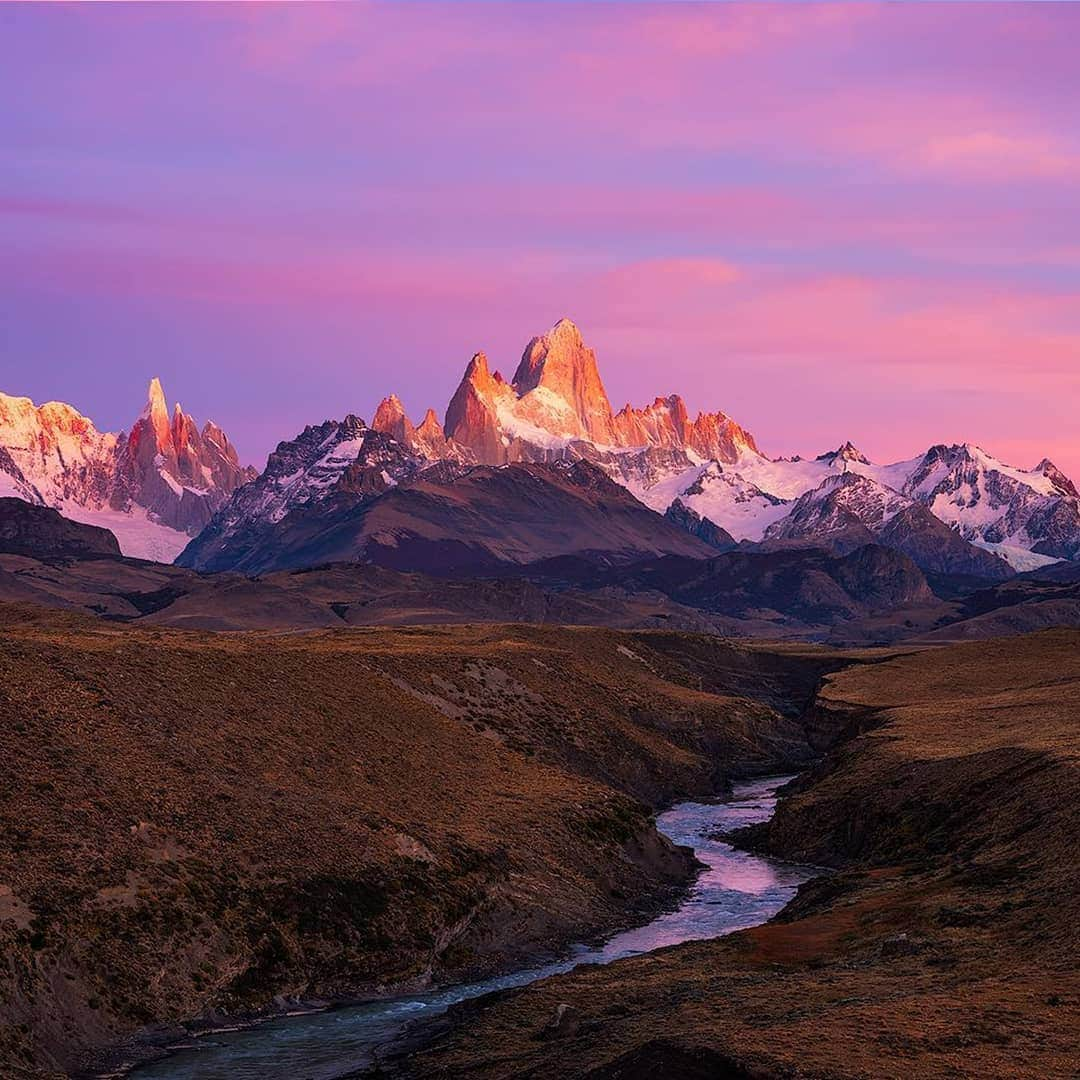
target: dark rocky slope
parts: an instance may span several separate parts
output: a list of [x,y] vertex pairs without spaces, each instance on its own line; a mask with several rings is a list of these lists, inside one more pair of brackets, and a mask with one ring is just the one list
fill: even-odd
[[[206,570],[235,570],[254,575],[344,561],[365,561],[396,569],[442,574],[467,574],[559,555],[585,554],[604,564],[621,563],[663,553],[703,557],[712,552],[703,542],[647,508],[595,466],[583,461],[512,465],[502,468],[479,466],[463,470],[446,462],[420,473],[392,440],[385,438],[387,462],[371,463],[372,450],[364,450],[363,484],[356,485],[345,472],[335,482],[330,493],[292,506],[282,518],[230,532],[228,521],[262,481],[241,492],[179,558],[180,565]],[[364,435],[364,447],[378,436],[368,430]],[[401,475],[401,482],[392,486],[384,477]]]
[[671,557],[645,561],[596,574],[590,584],[615,586],[631,592],[649,590],[659,592],[680,604],[730,618],[774,623],[778,630],[792,623],[807,629],[827,627],[879,611],[934,603],[934,598],[921,571],[907,556],[877,545],[866,545],[840,557],[815,547],[764,552],[736,550],[706,560]]
[[35,505],[18,498],[0,498],[0,552],[41,558],[60,557],[120,556],[120,549],[114,535],[107,529],[75,522],[61,515],[56,509]]
[[[814,547],[746,548],[704,558],[714,550],[642,507],[601,476],[599,494],[590,491],[594,474],[581,465],[472,471],[472,479],[448,466],[410,491],[398,488],[350,509],[379,521],[365,554],[384,562],[431,563],[436,575],[353,561],[252,576],[233,571],[207,572],[119,557],[112,535],[19,500],[0,500],[0,600],[87,611],[105,618],[200,630],[293,629],[506,621],[639,628],[666,628],[731,636],[827,640],[843,646],[922,640],[957,640],[1021,633],[1053,625],[1080,626],[1077,564],[1062,563],[988,588],[985,578],[925,575],[905,555],[878,545],[863,545],[841,556]],[[523,497],[494,489],[518,487],[530,468],[541,469],[541,481],[526,480],[526,503],[502,537],[498,505]],[[461,500],[443,521],[441,540],[416,508],[423,503],[439,508],[445,500]],[[695,546],[695,554],[630,560],[635,547]],[[567,499],[577,507],[578,523],[541,520]],[[520,563],[535,550],[563,553]],[[228,542],[254,536],[244,525]],[[452,534],[461,525],[472,539],[466,543]],[[386,437],[364,428],[364,441]],[[229,505],[243,504],[249,485]],[[326,521],[326,508],[310,520]]]
[[522,565],[505,564],[483,576],[435,576],[352,562],[253,577],[231,572],[205,574],[173,566],[108,556],[0,554],[0,600],[80,610],[111,619],[202,630],[307,629],[352,626],[517,622],[684,630],[743,638],[827,640],[843,646],[926,640],[956,640],[1021,633],[1053,625],[1080,626],[1080,594],[1064,572],[1047,579],[1023,576],[995,588],[972,587],[946,600],[929,595],[915,569],[895,552],[881,556],[885,570],[878,580],[874,559],[861,549],[842,559],[815,549],[764,553],[739,551],[720,557],[720,561],[669,558],[608,569],[577,555]]

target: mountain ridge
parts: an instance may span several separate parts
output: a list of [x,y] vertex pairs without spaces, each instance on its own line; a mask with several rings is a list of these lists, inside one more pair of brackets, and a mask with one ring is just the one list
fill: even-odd
[[[72,517],[114,528],[126,554],[137,554],[115,515],[139,513],[150,527],[193,536],[208,530],[199,547],[242,545],[242,530],[271,530],[292,511],[310,512],[349,492],[373,499],[439,465],[448,482],[464,468],[586,460],[659,514],[716,543],[811,541],[838,550],[874,540],[913,555],[929,572],[969,573],[994,579],[1080,556],[1080,496],[1071,480],[1045,456],[1033,469],[1014,469],[971,443],[937,444],[911,459],[878,466],[849,441],[817,457],[768,458],[748,431],[723,412],[699,413],[693,418],[679,394],[660,395],[645,407],[613,410],[594,353],[575,324],[566,318],[529,342],[508,382],[481,351],[474,353],[440,423],[433,408],[415,425],[396,394],[379,403],[370,426],[353,414],[315,426],[278,445],[261,474],[242,468],[222,430],[209,423],[200,431],[179,406],[170,420],[160,382],[152,381],[145,412],[128,433],[102,435],[72,407],[52,402],[37,409],[26,399],[0,398],[0,492],[57,507]],[[18,402],[61,430],[68,451],[44,478],[52,485],[45,493],[22,470],[28,456],[4,419]],[[810,513],[815,492],[829,493],[832,501]],[[294,463],[287,473],[279,467],[283,456]],[[334,444],[318,452],[321,437]],[[866,498],[848,497],[857,486]]]

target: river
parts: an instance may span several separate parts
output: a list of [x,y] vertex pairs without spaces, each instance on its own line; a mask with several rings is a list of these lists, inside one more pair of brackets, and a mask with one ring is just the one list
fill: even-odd
[[374,1063],[377,1049],[397,1037],[411,1021],[438,1016],[454,1003],[496,990],[519,986],[587,964],[602,964],[687,941],[713,938],[765,922],[788,902],[798,886],[819,871],[739,851],[709,835],[769,819],[776,805],[776,790],[788,777],[762,779],[736,785],[731,800],[723,803],[682,803],[659,815],[656,826],[676,843],[691,846],[706,867],[675,908],[660,914],[645,925],[619,932],[601,944],[576,946],[565,958],[474,983],[452,986],[412,996],[267,1021],[247,1028],[204,1035],[157,1062],[140,1067],[130,1074],[138,1080],[330,1080]]

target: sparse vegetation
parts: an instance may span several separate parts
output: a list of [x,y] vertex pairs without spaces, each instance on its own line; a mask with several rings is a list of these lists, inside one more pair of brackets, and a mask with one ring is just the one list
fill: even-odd
[[[11,891],[0,896],[0,1009],[15,1022],[0,1044],[0,1059],[68,1069],[148,1023],[264,1008],[277,995],[321,998],[360,995],[378,987],[482,970],[623,920],[627,898],[655,897],[690,874],[690,858],[659,840],[648,810],[676,796],[718,793],[730,774],[798,764],[810,754],[798,724],[774,710],[775,680],[758,700],[706,687],[679,635],[545,627],[466,627],[223,635],[127,627],[82,616],[7,606],[0,641],[0,884]],[[767,648],[748,651],[714,640],[704,648],[712,668],[726,656],[742,681],[755,663],[765,672],[777,663]],[[807,646],[801,664],[835,666],[844,660]]]

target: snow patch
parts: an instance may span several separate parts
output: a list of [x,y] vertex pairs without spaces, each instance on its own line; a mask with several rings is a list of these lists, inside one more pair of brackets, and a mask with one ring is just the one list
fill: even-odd
[[129,511],[87,508],[76,503],[65,503],[57,507],[64,516],[74,521],[109,529],[116,537],[123,555],[163,563],[172,563],[192,538],[185,533],[171,528],[152,519],[146,510],[140,507],[134,507]]
[[1024,572],[1034,570],[1063,561],[1055,557],[1033,552],[1019,546],[1002,543],[993,543],[978,539],[972,539],[971,544],[1003,557],[1017,572]]

